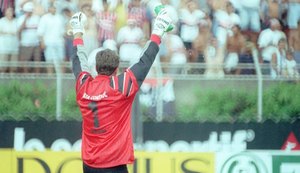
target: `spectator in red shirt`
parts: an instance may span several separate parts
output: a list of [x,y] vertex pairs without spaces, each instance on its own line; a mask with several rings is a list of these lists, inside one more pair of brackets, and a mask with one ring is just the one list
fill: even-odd
[[109,5],[107,1],[108,0],[103,0],[103,11],[98,12],[98,13],[96,16],[96,18],[98,26],[98,40],[101,47],[102,45],[105,40],[112,39],[114,40],[116,31],[115,32],[116,26],[117,16],[115,12],[109,9]]
[[165,9],[162,9],[155,20],[154,26],[151,35],[150,40],[144,49],[139,61],[119,75],[116,74],[119,64],[119,57],[114,51],[107,49],[100,51],[96,54],[96,69],[98,74],[94,79],[91,74],[82,38],[84,31],[84,24],[87,16],[80,12],[75,14],[70,21],[73,31],[74,39],[73,43],[77,53],[72,57],[73,71],[76,78],[76,99],[82,114],[82,156],[84,173],[128,173],[126,165],[134,163],[134,152],[131,128],[131,109],[135,96],[148,73],[152,65],[159,50],[159,46],[161,38],[171,24],[171,20]]
[[149,36],[149,31],[150,25],[148,20],[146,16],[146,6],[143,4],[142,4],[141,0],[132,0],[128,7],[128,18],[135,19],[138,27],[142,28],[143,31],[146,36]]

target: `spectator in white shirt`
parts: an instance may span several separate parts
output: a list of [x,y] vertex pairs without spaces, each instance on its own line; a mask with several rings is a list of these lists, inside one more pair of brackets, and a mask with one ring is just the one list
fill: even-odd
[[23,6],[25,2],[24,0],[14,0],[14,13],[16,17],[17,18],[18,18],[24,14]]
[[[5,11],[5,15],[4,17],[0,19],[0,46],[1,44],[0,48],[0,62],[13,62],[18,61],[19,42],[18,41],[17,21],[16,20],[13,16],[14,10],[13,12],[13,8],[7,8]],[[5,68],[0,68],[0,72],[5,72],[9,69],[9,72],[16,72],[16,68],[14,67],[8,67],[10,68],[3,67]]]
[[79,11],[78,10],[78,6],[80,5],[77,5],[81,2],[78,0],[56,0],[52,1],[54,0],[49,0],[50,2],[54,2],[54,5],[55,3],[57,13],[62,14],[64,9],[68,8],[69,9],[73,12]]
[[168,68],[168,72],[174,74],[179,74],[181,73],[184,66],[187,62],[187,57],[185,47],[182,40],[176,33],[177,32],[175,28],[174,30],[166,34],[162,41],[162,44],[165,44],[166,50],[166,55],[167,59],[171,65],[173,67],[173,65],[177,66],[175,68]]
[[[181,24],[180,34],[179,34],[183,41],[186,49],[187,49],[188,53],[191,54],[192,47],[192,43],[196,38],[198,36],[199,30],[198,25],[201,19],[205,18],[206,14],[202,11],[200,10],[196,1],[194,0],[188,0],[186,3],[186,7],[180,9],[179,16],[179,17]],[[191,61],[191,57],[189,57],[189,61]]]
[[[56,12],[56,7],[54,6],[50,6],[47,13],[42,16],[40,21],[39,26],[37,31],[40,38],[41,43],[41,47],[44,49],[44,53],[46,62],[50,62],[53,63],[55,68],[56,72],[60,72],[61,71],[60,66],[61,62],[63,61],[65,56],[64,37],[64,32],[65,34],[63,19],[61,15],[57,13]],[[48,73],[53,73],[53,69],[54,68],[50,67],[46,69]]]
[[[271,19],[270,22],[270,28],[268,28],[262,31],[259,36],[258,39],[258,45],[261,56],[262,59],[265,64],[269,64],[272,58],[272,55],[278,51],[277,45],[278,45],[279,40],[283,38],[286,39],[286,37],[285,33],[281,30],[281,26],[278,20],[276,19]],[[268,69],[262,71],[265,74],[270,74]]]
[[297,63],[295,59],[294,60],[293,52],[290,50],[289,49],[286,53],[286,63],[287,77],[292,77],[297,78],[299,77],[299,73],[297,67]]
[[[38,24],[39,26],[40,17],[34,13],[33,14],[34,6],[33,2],[29,1],[24,4],[23,7],[24,14],[18,18],[18,30],[20,38],[19,37],[20,42],[19,59],[21,61],[33,61],[37,62],[41,61],[41,51],[39,43],[39,40],[37,32]],[[26,67],[24,67],[20,70],[25,73],[28,73],[30,69]],[[35,72],[38,73],[40,72],[40,68],[35,67]]]
[[216,10],[214,14],[216,25],[216,35],[218,42],[219,46],[225,46],[227,42],[227,39],[228,35],[232,35],[232,31],[231,30],[233,26],[237,24],[240,25],[240,19],[238,15],[234,12],[234,8],[230,2],[226,3],[226,9],[224,9],[220,8]]
[[286,51],[286,44],[287,42],[285,38],[283,38],[278,41],[278,45],[276,47],[276,52],[274,52],[271,56],[271,61],[270,66],[271,70],[270,74],[272,79],[275,79],[282,76],[286,76],[287,72],[287,68]]
[[288,2],[287,19],[287,21],[289,29],[297,29],[298,23],[300,20],[300,0],[287,0]]
[[298,23],[298,27],[295,29],[290,29],[289,32],[288,37],[289,45],[289,49],[291,49],[292,50],[294,55],[293,54],[294,58],[299,65],[300,63],[300,20]]
[[233,3],[228,2],[226,5],[226,10],[229,16],[230,20],[232,24],[231,28],[232,27],[235,25],[238,25],[240,28],[241,21],[239,16],[235,11],[235,9],[233,5],[231,4]]
[[241,20],[241,26],[242,30],[247,30],[249,29],[254,32],[260,32],[261,27],[260,24],[260,0],[241,0],[240,2],[241,6],[238,10]]
[[127,25],[121,28],[120,29],[117,35],[117,42],[119,46],[119,52],[120,60],[124,62],[128,62],[131,64],[137,62],[142,51],[142,48],[140,44],[141,42],[144,38],[144,34],[142,28],[138,27],[137,22],[134,18],[129,18],[127,22]]
[[[68,61],[70,61],[71,57],[74,53],[73,44],[73,36],[68,35],[68,34],[69,33],[65,32],[64,41],[65,39],[65,59],[63,60]],[[62,17],[63,15],[63,20],[65,31],[69,31],[71,29],[69,24],[69,20],[70,20],[73,14],[71,10],[67,8],[63,9]]]
[[[104,10],[105,9],[104,5],[105,7],[103,0],[91,0],[92,4],[92,12],[93,10],[96,14],[97,13]],[[116,8],[118,1],[116,0],[106,0],[108,5],[109,10],[114,10]],[[130,0],[123,0],[124,2],[124,4],[128,4]]]
[[231,0],[233,3],[240,17],[241,25],[240,24],[242,32],[246,33],[250,35],[251,41],[256,42],[260,31],[261,31],[261,17],[260,12],[261,4],[261,0]]

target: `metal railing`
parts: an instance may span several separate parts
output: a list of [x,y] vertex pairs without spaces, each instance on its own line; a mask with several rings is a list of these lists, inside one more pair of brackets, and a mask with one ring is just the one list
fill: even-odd
[[[257,56],[258,56],[257,52],[253,51],[251,55],[254,55],[254,63],[248,64],[238,64],[237,69],[250,69],[254,70],[255,74],[242,74],[238,75],[234,74],[227,74],[222,78],[206,78],[204,72],[206,67],[206,63],[189,63],[182,65],[174,65],[167,63],[155,63],[153,67],[157,73],[153,77],[157,82],[158,88],[161,88],[162,84],[162,79],[167,78],[165,77],[171,78],[174,80],[196,81],[201,80],[225,80],[252,81],[257,82],[257,120],[259,123],[262,119],[263,105],[263,81],[269,81],[274,80],[268,75],[262,74],[262,70],[269,68],[269,65],[263,64],[259,64]],[[14,62],[0,62],[0,68],[15,68],[17,69],[25,67],[33,69],[38,68],[42,69],[40,73],[36,73],[32,72],[28,73],[22,73],[17,71],[12,73],[4,72],[0,73],[0,79],[49,79],[56,80],[56,87],[57,91],[56,95],[57,101],[56,105],[57,109],[56,114],[57,120],[60,120],[61,112],[62,84],[62,80],[75,80],[71,68],[71,62],[63,62],[58,66],[63,70],[58,71],[56,67],[56,73],[52,73],[48,74],[45,69],[51,67],[55,67],[53,63],[45,62],[21,62],[18,61]],[[157,121],[162,121],[163,111],[163,106],[161,90],[158,90],[157,105],[156,113],[157,115]],[[298,80],[298,78],[279,77],[275,80],[279,81],[294,80]],[[130,65],[127,63],[121,63],[119,71],[122,71]],[[180,72],[176,73],[171,73],[169,69],[180,69]]]

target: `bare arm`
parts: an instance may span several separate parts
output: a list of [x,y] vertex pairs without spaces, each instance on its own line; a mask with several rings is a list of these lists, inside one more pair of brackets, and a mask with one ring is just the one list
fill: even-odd
[[275,74],[280,74],[278,72],[277,65],[278,61],[277,63],[277,57],[275,53],[272,55],[271,63],[272,69],[277,73]]

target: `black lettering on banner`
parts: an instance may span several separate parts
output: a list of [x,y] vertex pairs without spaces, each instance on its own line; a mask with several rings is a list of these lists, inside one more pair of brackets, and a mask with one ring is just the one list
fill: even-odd
[[151,159],[147,158],[146,161],[146,173],[150,173],[151,171]]
[[51,173],[50,169],[46,162],[45,162],[42,160],[41,159],[32,157],[33,158],[19,158],[18,156],[17,160],[18,166],[18,173],[24,173],[24,160],[33,160],[39,163],[43,168],[45,172],[46,173]]
[[67,159],[61,163],[57,171],[57,173],[64,173],[62,171],[65,165],[73,161],[81,161],[81,162],[83,161],[79,158],[70,158],[68,159]]
[[189,170],[186,166],[187,163],[192,161],[201,162],[202,164],[205,163],[203,164],[208,165],[209,163],[209,161],[202,159],[190,158],[192,159],[188,159],[182,162],[181,166],[181,170],[185,173],[203,173],[205,172],[200,172],[192,170]]
[[[146,170],[142,171],[146,173],[151,173],[151,167],[150,169],[151,165],[151,160],[150,158],[146,158],[145,161],[145,165],[144,169]],[[133,173],[138,173],[138,169],[140,165],[137,163],[141,160],[140,159],[136,159],[133,165]]]
[[135,159],[133,166],[133,173],[137,173],[138,163],[138,159]]

